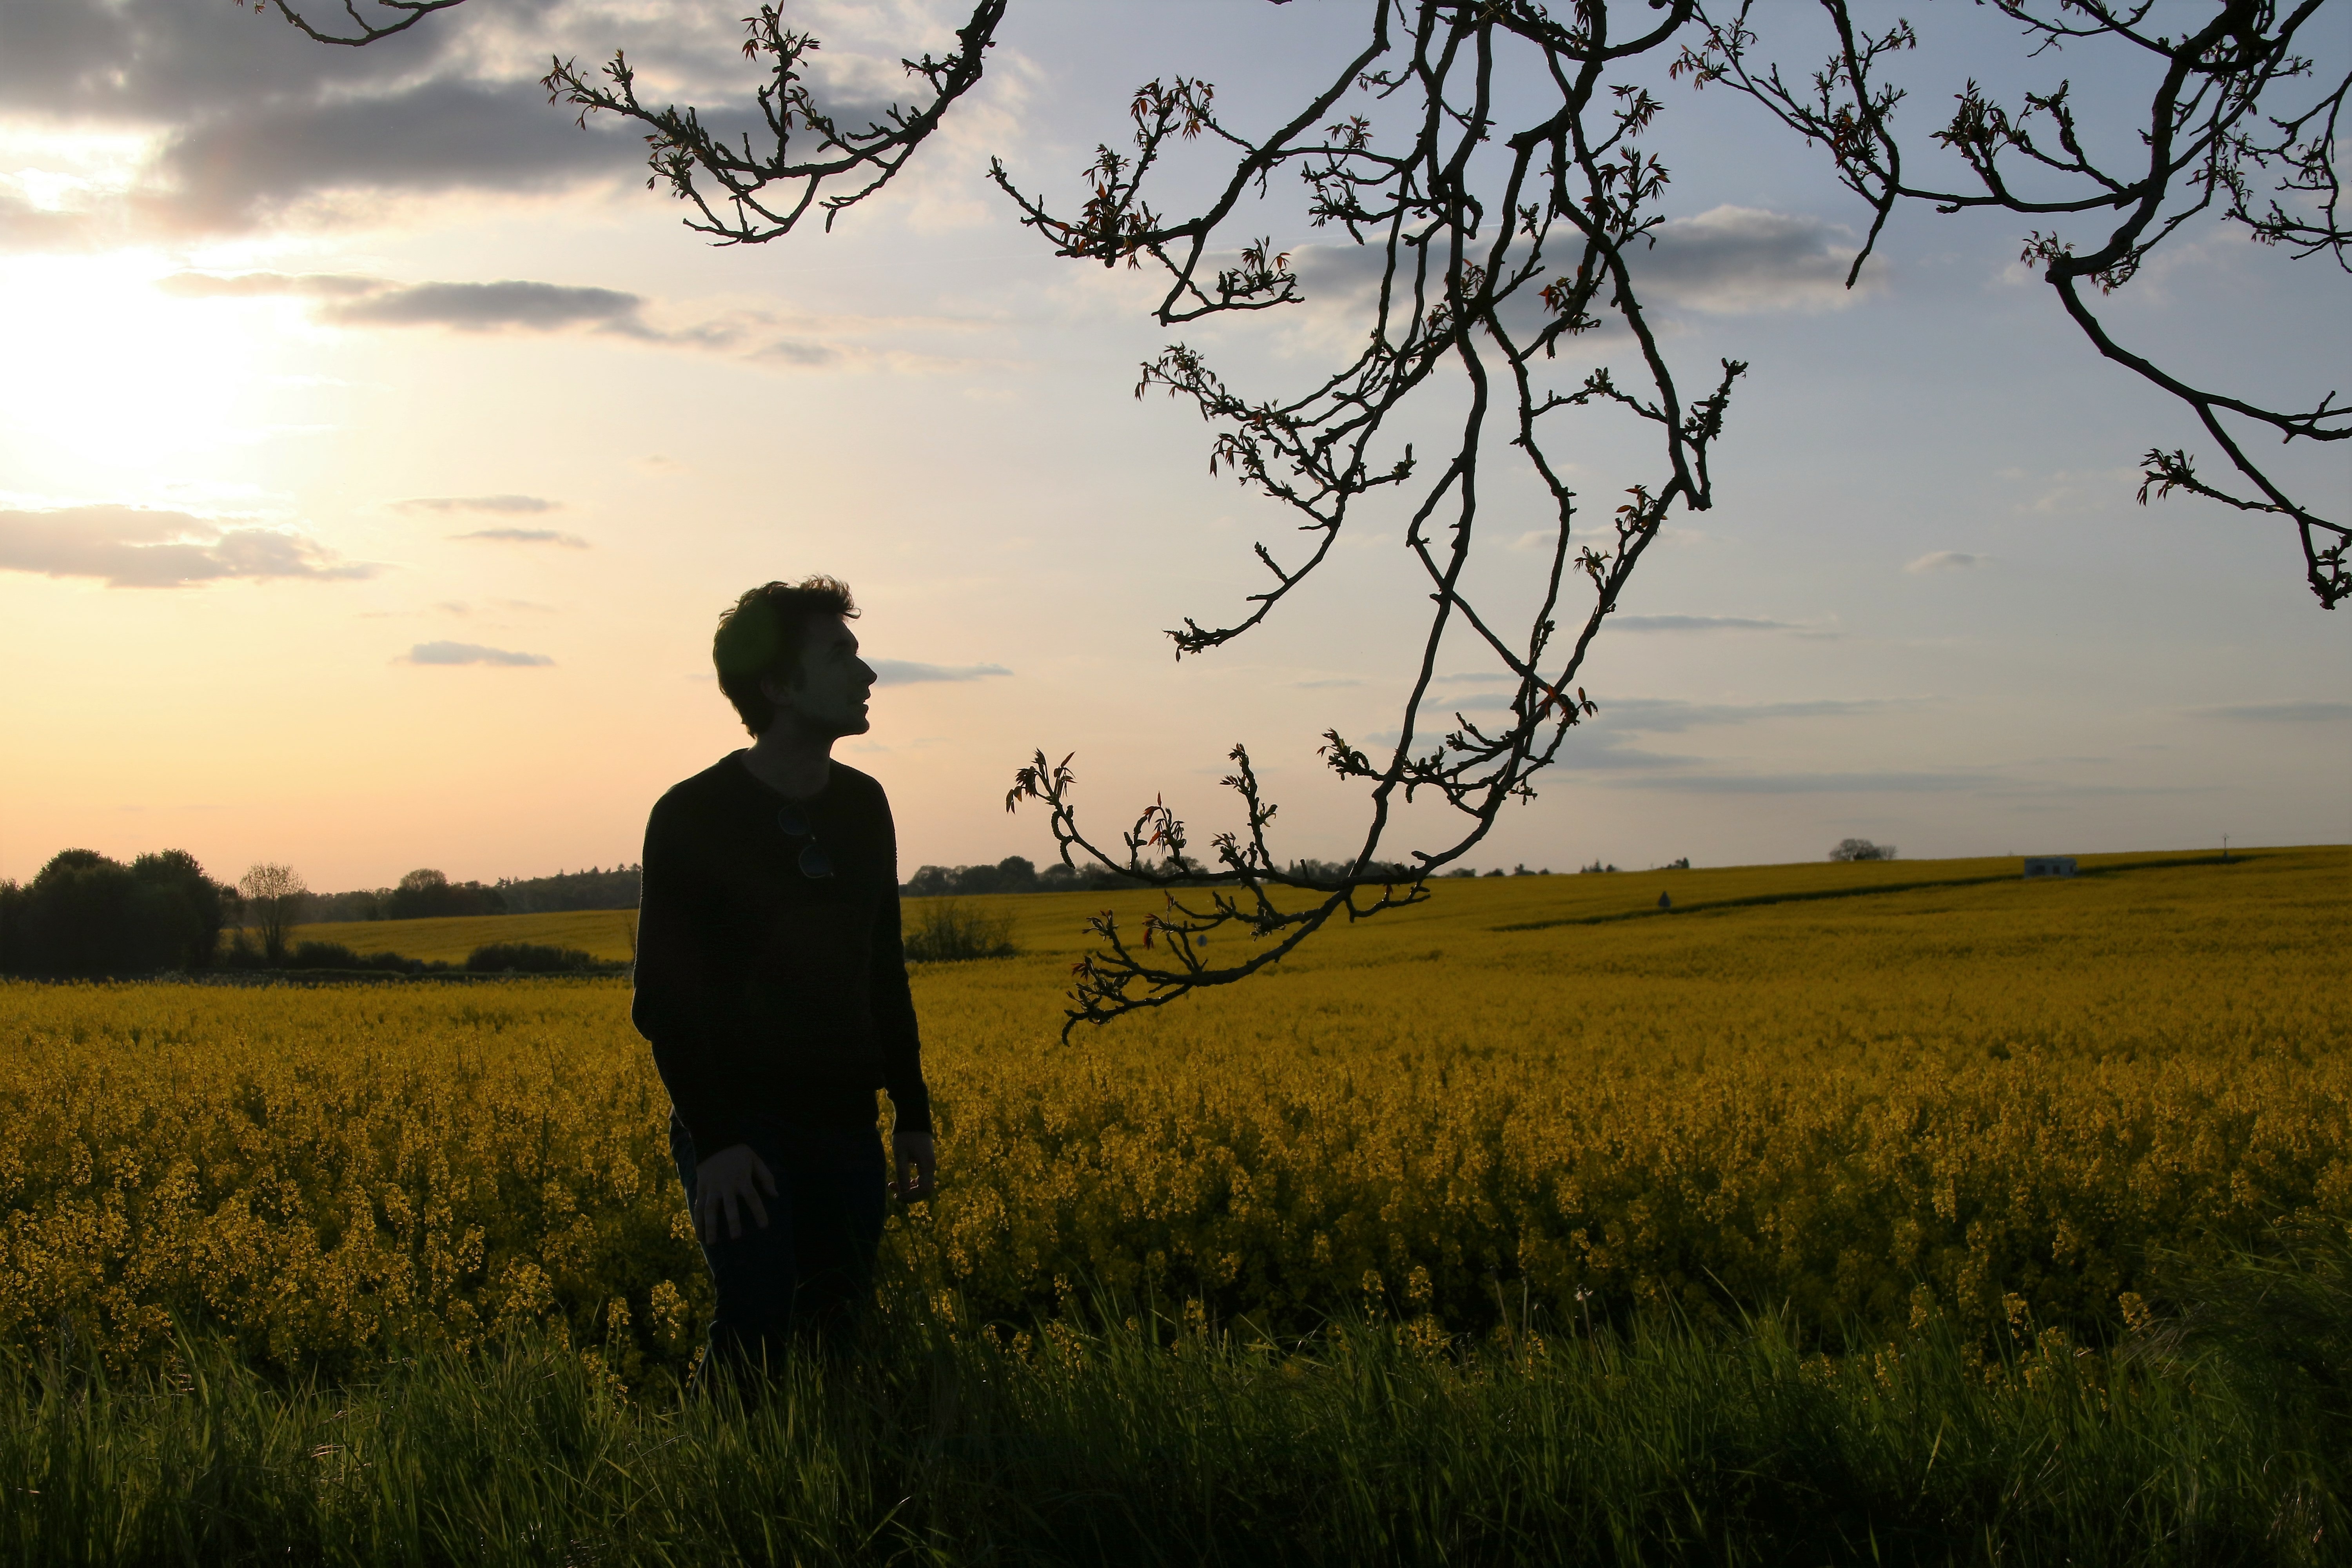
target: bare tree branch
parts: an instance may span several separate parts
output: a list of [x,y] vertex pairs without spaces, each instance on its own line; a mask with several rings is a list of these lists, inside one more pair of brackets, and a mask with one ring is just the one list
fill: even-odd
[[[1659,49],[1692,19],[1693,5],[1623,6],[1651,26],[1631,42],[1612,42],[1606,0],[1587,0],[1567,27],[1531,6],[1434,3],[1380,5],[1367,44],[1289,123],[1257,140],[1223,122],[1206,82],[1150,82],[1132,100],[1132,151],[1098,148],[1078,208],[1066,216],[1022,189],[1000,163],[992,175],[1059,254],[1111,266],[1157,265],[1170,280],[1158,314],[1167,323],[1287,303],[1299,296],[1288,255],[1255,237],[1238,244],[1239,265],[1211,268],[1213,243],[1244,193],[1287,168],[1306,184],[1311,221],[1379,251],[1381,271],[1363,350],[1300,396],[1253,400],[1231,389],[1194,348],[1176,343],[1144,366],[1137,393],[1161,387],[1217,427],[1210,464],[1290,510],[1313,542],[1302,560],[1255,550],[1273,579],[1233,622],[1172,630],[1180,658],[1222,647],[1261,623],[1322,565],[1360,500],[1390,489],[1414,497],[1406,543],[1426,581],[1432,605],[1394,744],[1377,758],[1328,731],[1321,755],[1337,774],[1367,785],[1368,818],[1357,854],[1337,878],[1287,871],[1265,836],[1274,816],[1244,747],[1230,753],[1245,826],[1214,837],[1209,860],[1193,859],[1183,824],[1159,801],[1110,848],[1089,838],[1078,821],[1070,762],[1038,757],[1017,774],[1006,805],[1042,802],[1066,864],[1080,855],[1164,892],[1167,903],[1130,934],[1107,911],[1093,921],[1101,946],[1075,970],[1071,1020],[1097,1021],[1255,973],[1334,919],[1358,920],[1424,899],[1427,879],[1466,855],[1596,706],[1573,684],[1592,640],[1671,510],[1711,505],[1706,459],[1742,365],[1726,361],[1711,391],[1687,403],[1639,300],[1626,252],[1649,242],[1667,174],[1639,145],[1660,107],[1638,82],[1612,79],[1612,68]],[[1463,585],[1480,538],[1489,468],[1508,458],[1538,481],[1552,540],[1538,602],[1507,626]],[[1577,499],[1553,456],[1562,418],[1600,406],[1629,413],[1652,429],[1659,474],[1630,491],[1600,536],[1579,546]],[[1454,713],[1450,728],[1426,712],[1441,648],[1466,633],[1517,689],[1507,720],[1486,727]],[[1223,146],[1234,160],[1216,200],[1173,221],[1150,207],[1144,191],[1172,143],[1197,139]],[[1437,385],[1468,396],[1457,440],[1436,466],[1382,440],[1397,411]],[[1635,347],[1633,391],[1605,368],[1557,386],[1548,368],[1561,342],[1614,320]],[[1401,865],[1382,858],[1400,805],[1424,793],[1451,808],[1456,825]],[[1551,81],[1556,94],[1514,126],[1498,121],[1494,84],[1506,70]],[[1374,113],[1403,109],[1408,137],[1391,149],[1376,145]],[[1558,619],[1570,586],[1588,595],[1563,646]],[[1203,956],[1211,938],[1251,942],[1231,962]],[[1498,172],[1473,161],[1490,143],[1508,153]]]
[[[1233,229],[1244,197],[1297,179],[1309,222],[1377,255],[1380,268],[1360,350],[1301,394],[1265,399],[1233,391],[1194,347],[1174,342],[1144,366],[1137,387],[1187,400],[1214,429],[1210,465],[1286,508],[1312,542],[1302,560],[1255,547],[1274,581],[1227,624],[1185,623],[1171,633],[1180,658],[1221,647],[1260,624],[1321,567],[1360,501],[1391,491],[1411,510],[1405,542],[1431,603],[1395,742],[1376,758],[1328,731],[1319,754],[1338,775],[1366,786],[1368,816],[1358,852],[1339,870],[1278,858],[1267,838],[1276,814],[1244,747],[1230,753],[1244,824],[1194,858],[1183,822],[1158,798],[1108,849],[1081,829],[1069,757],[1021,769],[1006,803],[1042,802],[1066,865],[1079,854],[1167,897],[1136,934],[1097,916],[1098,949],[1076,970],[1070,1020],[1097,1022],[1256,973],[1336,918],[1360,919],[1425,899],[1427,879],[1474,848],[1595,706],[1575,681],[1596,635],[1671,512],[1711,506],[1708,456],[1743,364],[1723,361],[1708,392],[1687,399],[1638,299],[1627,252],[1651,243],[1668,175],[1641,142],[1662,107],[1630,71],[1651,68],[1696,16],[1695,0],[1579,0],[1570,23],[1528,0],[1373,0],[1363,46],[1280,126],[1258,137],[1226,123],[1210,82],[1181,77],[1144,83],[1129,101],[1130,149],[1098,148],[1074,209],[1026,191],[999,160],[990,173],[1022,217],[1064,257],[1161,272],[1163,325],[1292,304],[1303,298],[1288,249]],[[723,244],[759,244],[788,233],[814,207],[831,216],[885,185],[980,77],[1006,0],[979,0],[950,56],[904,62],[930,96],[855,131],[821,110],[803,75],[817,42],[766,4],[745,23],[765,144],[719,139],[691,108],[649,106],[621,53],[593,79],[559,59],[542,83],[558,102],[646,126],[653,178],[695,209],[688,225]],[[1473,599],[1465,574],[1493,521],[1483,510],[1499,464],[1533,477],[1551,540],[1539,594],[1515,616]],[[1647,427],[1656,469],[1588,537],[1555,450],[1579,416],[1605,409]],[[1452,637],[1480,647],[1515,692],[1506,719],[1483,724],[1426,712],[1437,660]],[[1169,153],[1192,142],[1230,159],[1212,197],[1190,215],[1166,217],[1149,202]],[[1466,393],[1466,411],[1443,460],[1425,463],[1390,433],[1401,410]],[[1454,824],[1402,862],[1382,854],[1402,806],[1424,795],[1450,809]],[[1558,377],[1559,346],[1613,323],[1632,347],[1632,363]],[[1507,72],[1550,87],[1511,121],[1499,118],[1496,84]],[[1532,520],[1509,510],[1510,537]]]
[[[1839,47],[1801,88],[1759,54],[1754,0],[1740,0],[1726,20],[1706,19],[1706,47],[1685,49],[1675,67],[1697,86],[1727,80],[1831,155],[1841,180],[1872,207],[1871,245],[1899,202],[1924,201],[1944,214],[1985,207],[2040,217],[2113,216],[2104,239],[2085,252],[2055,227],[2028,235],[2022,258],[2038,265],[2069,316],[2101,354],[2183,402],[2256,495],[2235,494],[2197,479],[2187,453],[2151,449],[2144,458],[2140,500],[2180,489],[2295,522],[2313,593],[2328,608],[2352,595],[2346,557],[2352,524],[2298,501],[2231,429],[2223,415],[2272,430],[2284,442],[2352,437],[2352,414],[2331,392],[2309,407],[2282,407],[2200,386],[2116,341],[2080,287],[2087,279],[2103,297],[2126,286],[2153,251],[2194,219],[2210,214],[2302,258],[2326,254],[2348,270],[2336,141],[2351,76],[2283,112],[2277,101],[2313,76],[2314,63],[2295,50],[2331,0],[2210,0],[2193,30],[2176,37],[2147,30],[2158,9],[2147,0],[1991,0],[2042,51],[2096,44],[2161,68],[2137,135],[2145,161],[2106,167],[2087,152],[2067,80],[2047,94],[2026,93],[2014,112],[1968,80],[1949,122],[1929,139],[1960,157],[1974,184],[1926,184],[1907,175],[1892,120],[1904,92],[1882,80],[1885,62],[1919,43],[1905,21],[1874,38],[1855,26],[1848,0],[1820,0]],[[2273,175],[2273,194],[2259,213],[2254,185],[2263,174]],[[1852,285],[1870,250],[1867,244],[1847,279]],[[2298,213],[2279,196],[2310,199]]]
[[326,44],[354,47],[363,46],[409,29],[431,14],[454,7],[465,0],[363,0],[367,9],[362,10],[362,0],[339,0],[339,6],[349,25],[350,31],[338,31],[332,24],[322,29],[288,0],[254,0],[253,10],[263,15],[270,8],[313,40]]
[[[894,105],[879,119],[856,129],[820,109],[809,90],[803,67],[820,41],[786,26],[779,5],[764,4],[745,23],[744,58],[763,63],[765,79],[753,92],[771,147],[756,152],[748,132],[733,146],[706,128],[695,108],[649,107],[636,95],[635,69],[620,51],[601,68],[602,83],[582,74],[575,62],[555,59],[542,81],[552,101],[577,108],[582,124],[592,112],[614,113],[647,127],[649,189],[662,183],[697,210],[687,225],[722,245],[761,243],[787,235],[814,205],[822,208],[827,229],[838,213],[884,187],[934,131],[950,105],[978,83],[1008,0],[978,0],[949,55],[901,60],[906,73],[925,82],[929,100],[912,110]],[[846,178],[855,184],[846,194],[823,195],[828,182]],[[815,146],[814,156],[794,156],[794,136]]]

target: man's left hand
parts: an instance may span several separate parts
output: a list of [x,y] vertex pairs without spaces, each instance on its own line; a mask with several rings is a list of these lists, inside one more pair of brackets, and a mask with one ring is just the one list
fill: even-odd
[[928,1132],[896,1132],[892,1140],[897,1178],[892,1189],[901,1200],[909,1203],[930,1198],[935,1191],[936,1156],[933,1137]]

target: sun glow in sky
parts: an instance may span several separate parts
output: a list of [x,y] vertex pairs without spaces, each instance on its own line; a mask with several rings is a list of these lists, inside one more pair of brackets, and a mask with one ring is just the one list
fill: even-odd
[[[1161,628],[1224,616],[1261,582],[1250,544],[1291,539],[1274,507],[1206,471],[1208,428],[1179,405],[1128,394],[1163,342],[1145,279],[1054,260],[982,178],[990,154],[1065,197],[1096,140],[1120,135],[1132,84],[1176,69],[1218,81],[1221,108],[1262,121],[1351,43],[1361,5],[1017,0],[987,80],[898,185],[836,224],[760,248],[712,249],[682,229],[624,132],[577,130],[533,82],[551,50],[593,60],[625,44],[662,92],[709,104],[740,100],[737,7],[461,6],[369,50],[323,49],[274,19],[172,0],[13,0],[0,24],[0,637],[15,675],[0,702],[0,877],[26,878],[58,849],[188,847],[217,876],[282,859],[320,889],[385,884],[420,865],[485,879],[632,859],[651,799],[742,740],[708,674],[709,625],[741,587],[823,570],[854,584],[868,653],[891,662],[872,732],[839,753],[892,789],[907,867],[1050,853],[1042,820],[1003,813],[1007,775],[1036,746],[1071,752],[1101,827],[1160,794],[1208,831],[1228,825],[1224,752],[1246,741],[1282,812],[1279,852],[1332,858],[1359,841],[1363,805],[1314,755],[1328,726],[1364,744],[1391,731],[1423,601],[1393,519],[1369,511],[1311,592],[1232,647],[1175,663]],[[1865,213],[1728,95],[1675,93],[1657,133],[1676,183],[1654,274],[1667,341],[1685,363],[1751,362],[1717,455],[1717,508],[1672,522],[1581,679],[1601,708],[1534,804],[1510,807],[1474,865],[1790,861],[1864,835],[1921,857],[2352,839],[2352,617],[2311,600],[2290,531],[2190,500],[2135,505],[2138,454],[2200,440],[2185,414],[2099,363],[2017,258],[2013,223],[1900,215],[1864,289],[1839,287]],[[2341,277],[2212,228],[2190,234],[2116,304],[2117,328],[2226,384],[2315,400],[2352,359]],[[1297,390],[1358,339],[1349,255],[1276,203],[1265,220],[1314,288],[1296,310],[1184,331],[1255,395]],[[835,90],[893,92],[901,54],[946,47],[953,5],[806,5]],[[1479,571],[1507,601],[1541,559],[1500,510]],[[1954,17],[1953,69],[2028,83],[1976,19]],[[2344,504],[2352,472],[2342,448],[2285,456],[2307,490]],[[1588,498],[1617,493],[1619,456],[1605,433],[1570,457]],[[1499,689],[1465,660],[1447,700],[1474,716]]]

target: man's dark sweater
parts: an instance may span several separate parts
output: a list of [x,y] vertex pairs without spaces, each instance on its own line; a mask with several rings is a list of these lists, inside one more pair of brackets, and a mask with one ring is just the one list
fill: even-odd
[[[889,1091],[900,1131],[929,1131],[929,1102],[902,946],[894,826],[884,791],[875,779],[836,762],[818,795],[790,802],[751,774],[740,752],[669,790],[653,808],[646,838],[633,1021],[648,1041],[675,1109],[702,1157],[743,1141],[746,1121],[759,1115],[805,1127],[853,1128],[875,1124],[877,1088]],[[805,818],[834,875],[805,877],[798,861],[810,838],[787,836],[778,819],[788,809]]]

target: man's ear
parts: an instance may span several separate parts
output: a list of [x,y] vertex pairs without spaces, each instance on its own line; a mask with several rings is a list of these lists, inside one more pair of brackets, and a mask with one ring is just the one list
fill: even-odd
[[782,706],[787,704],[792,697],[797,693],[802,683],[799,679],[782,680],[772,676],[764,675],[760,678],[759,688],[764,697],[772,704]]

